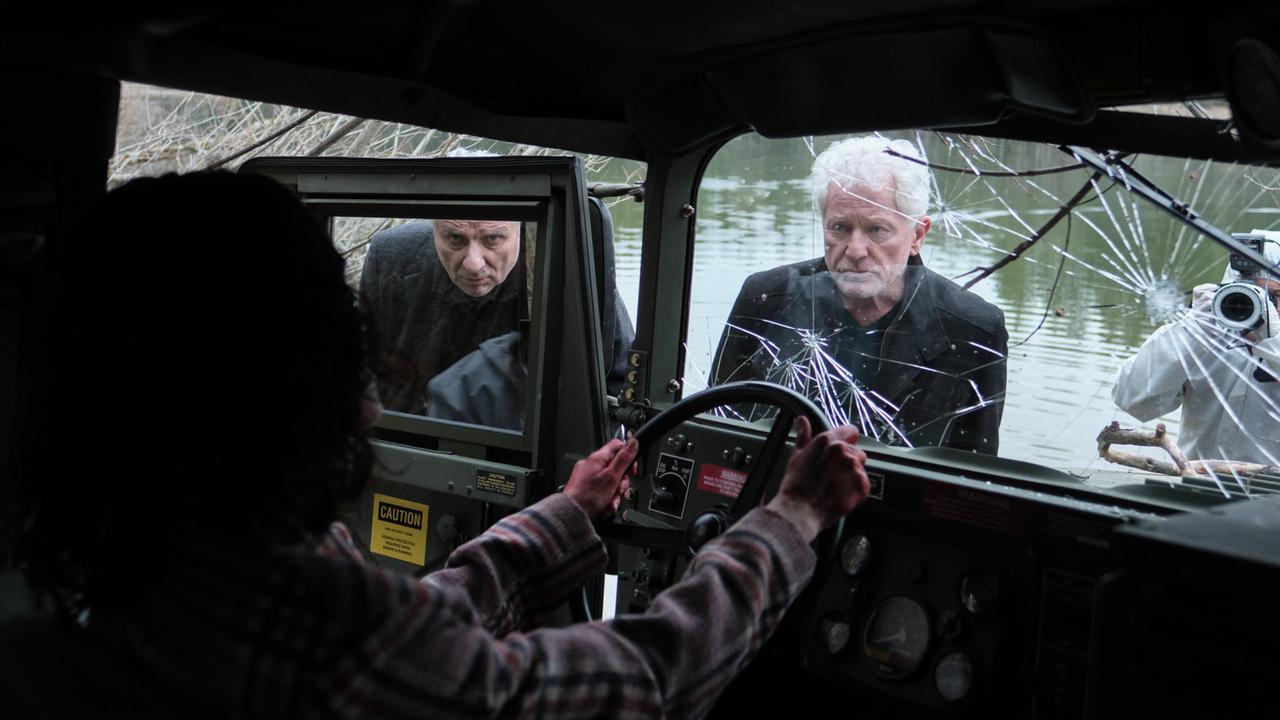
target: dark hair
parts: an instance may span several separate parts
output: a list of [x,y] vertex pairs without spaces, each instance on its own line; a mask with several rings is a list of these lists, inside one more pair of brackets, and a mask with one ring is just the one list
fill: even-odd
[[111,192],[76,227],[54,262],[52,301],[45,326],[48,359],[39,397],[41,414],[26,460],[26,523],[18,548],[32,581],[72,608],[80,601],[108,602],[196,545],[242,546],[248,549],[292,544],[321,531],[335,516],[340,503],[354,497],[367,481],[373,455],[360,426],[361,397],[372,376],[361,311],[343,279],[343,262],[322,226],[286,188],[267,178],[214,172],[136,180]]

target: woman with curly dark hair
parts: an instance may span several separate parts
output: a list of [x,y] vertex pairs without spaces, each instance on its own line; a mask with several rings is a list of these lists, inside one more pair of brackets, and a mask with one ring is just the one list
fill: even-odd
[[813,569],[809,540],[851,509],[868,491],[855,429],[845,428],[811,439],[803,423],[780,493],[700,552],[684,581],[659,597],[646,614],[567,628],[538,628],[565,593],[604,569],[606,552],[590,521],[616,507],[638,448],[616,439],[574,466],[565,490],[505,519],[452,554],[447,567],[420,580],[364,565],[345,527],[334,521],[339,505],[363,489],[372,464],[365,433],[378,413],[360,309],[343,279],[342,260],[317,222],[287,190],[267,179],[215,173],[138,180],[108,194],[56,259],[41,404],[24,480],[29,489],[22,552],[28,577],[55,605],[61,626],[31,642],[0,644],[0,691],[9,717],[110,715],[394,717],[528,715],[698,715],[766,638]]
[[361,426],[362,397],[372,378],[359,305],[343,279],[343,262],[319,222],[279,184],[266,178],[209,173],[137,180],[109,194],[74,230],[56,265],[38,435],[26,478],[34,493],[24,551],[33,580],[69,607],[99,604],[133,592],[191,545],[209,541],[241,544],[246,551],[299,542],[324,532],[342,501],[355,497],[370,471],[372,453]]

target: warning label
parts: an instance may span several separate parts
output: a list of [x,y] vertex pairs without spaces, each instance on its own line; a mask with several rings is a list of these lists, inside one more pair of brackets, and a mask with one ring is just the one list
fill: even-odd
[[1109,534],[1112,526],[1109,522],[1082,515],[1071,514],[1064,511],[1046,510],[1041,528],[1044,535],[1050,535],[1104,548],[1110,547]]
[[517,486],[516,476],[494,470],[476,469],[476,489],[512,497],[516,496]]
[[380,494],[374,494],[373,512],[370,535],[370,552],[419,565],[425,564],[426,537],[429,509],[427,505]]
[[922,510],[929,515],[1006,534],[1025,535],[1029,532],[1029,510],[1026,506],[1009,498],[986,492],[934,482],[925,483]]
[[715,493],[731,498],[736,498],[740,492],[748,476],[746,472],[705,463],[701,465],[698,483],[698,490]]

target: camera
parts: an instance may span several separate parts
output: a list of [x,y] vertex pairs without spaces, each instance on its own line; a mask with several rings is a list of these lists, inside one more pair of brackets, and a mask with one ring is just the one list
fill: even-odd
[[[1216,320],[1225,327],[1241,330],[1252,330],[1267,320],[1268,311],[1267,305],[1270,301],[1267,291],[1252,282],[1232,282],[1221,285],[1214,294],[1212,305],[1212,311]],[[1235,268],[1235,257],[1234,253],[1231,260]]]
[[[1237,252],[1231,251],[1229,258],[1230,267],[1244,276],[1254,275],[1262,271],[1262,266]],[[1256,232],[1254,233],[1231,233],[1232,238],[1240,242],[1261,255],[1263,252],[1263,245],[1267,238],[1263,233]]]

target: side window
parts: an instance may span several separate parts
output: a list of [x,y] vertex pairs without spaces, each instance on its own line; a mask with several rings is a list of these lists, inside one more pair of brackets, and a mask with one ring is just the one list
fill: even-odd
[[358,290],[381,358],[379,393],[384,409],[446,420],[522,432],[531,312],[535,290],[536,222],[488,218],[378,218],[338,216],[332,219],[334,242],[354,259],[347,263],[353,284]]
[[[516,392],[526,346],[533,282],[520,263],[533,263],[538,221],[477,217],[425,217],[420,214],[328,215],[336,244],[347,259],[347,281],[369,298],[390,374],[399,378],[382,395],[387,409],[519,432],[524,420],[511,414],[524,405],[523,390]],[[117,185],[139,176],[210,169],[235,170],[259,157],[368,158],[415,159],[570,155],[566,152],[447,133],[428,128],[218,96],[127,83],[123,84],[116,153],[110,165],[110,184]],[[633,338],[639,270],[642,205],[633,201],[644,178],[644,163],[619,158],[579,155],[585,183],[603,196],[597,206],[607,219],[591,226],[608,228],[607,237],[594,238],[597,255],[609,259],[596,270],[609,279],[598,288],[611,296],[601,298],[608,390],[616,394],[622,384],[622,359]],[[436,241],[435,226],[441,222],[481,225],[487,221],[516,224],[499,248],[477,235],[471,254]],[[428,385],[437,378],[437,403],[427,406]],[[500,376],[505,380],[495,383],[481,380]],[[497,364],[509,365],[499,376]]]
[[[745,136],[728,143],[712,161],[701,184],[685,373],[686,392],[728,381],[762,378],[808,394],[834,422],[857,424],[874,441],[904,448],[943,447],[1032,461],[1102,484],[1142,482],[1193,474],[1215,493],[1252,493],[1238,470],[1276,464],[1280,454],[1280,384],[1274,382],[1280,322],[1274,314],[1279,291],[1269,269],[1228,251],[1211,233],[1234,233],[1271,263],[1280,258],[1275,170],[1165,157],[1113,157],[1102,171],[1055,146],[922,131],[782,140]],[[1199,230],[1137,192],[1147,181],[1160,190],[1214,229]],[[743,422],[759,419],[756,407],[720,411]]]

